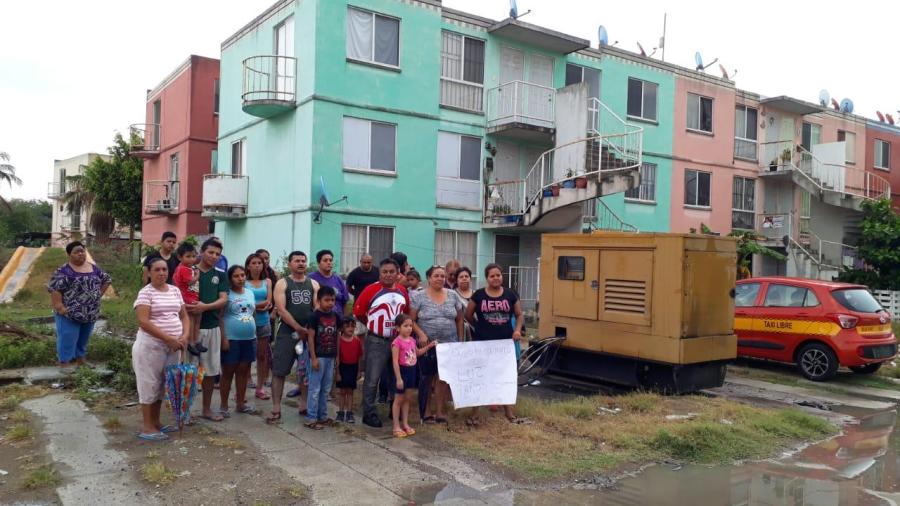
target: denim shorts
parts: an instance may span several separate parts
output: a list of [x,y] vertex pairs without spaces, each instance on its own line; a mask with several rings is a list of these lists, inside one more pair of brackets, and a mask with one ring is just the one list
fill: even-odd
[[229,346],[228,351],[221,351],[221,361],[223,365],[235,365],[243,362],[252,363],[256,360],[257,342],[254,338],[249,340],[228,340]]

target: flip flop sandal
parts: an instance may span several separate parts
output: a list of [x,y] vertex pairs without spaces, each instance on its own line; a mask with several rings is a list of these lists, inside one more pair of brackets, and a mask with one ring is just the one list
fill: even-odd
[[150,433],[152,434],[141,433],[137,435],[137,438],[147,441],[152,441],[156,442],[168,440],[169,436],[161,432],[156,433]]
[[255,406],[247,404],[248,405],[245,405],[241,408],[237,410],[240,413],[250,415],[254,415],[258,414],[259,411],[255,408]]
[[416,434],[416,433],[415,429],[411,428],[412,427],[405,429],[405,432],[407,436],[412,436]]
[[220,411],[219,409],[219,413],[224,419],[230,418],[230,410],[228,409],[221,409]]
[[267,416],[265,420],[267,424],[276,424],[281,423],[282,416],[280,412],[272,412]]
[[306,422],[308,423],[304,423],[304,427],[315,430],[323,430],[324,426],[318,422]]
[[211,415],[201,415],[201,418],[211,421],[216,422],[222,422],[225,418],[220,415],[215,414]]
[[393,436],[396,438],[404,438],[408,437],[408,435],[405,431],[399,430],[393,432]]
[[160,428],[160,433],[167,434],[173,432],[178,431],[178,428],[175,426],[169,425],[165,425]]
[[438,419],[434,416],[427,416],[422,419],[424,424],[436,424]]
[[267,400],[271,399],[271,396],[266,392],[262,390],[257,390],[255,393],[255,397],[261,400]]

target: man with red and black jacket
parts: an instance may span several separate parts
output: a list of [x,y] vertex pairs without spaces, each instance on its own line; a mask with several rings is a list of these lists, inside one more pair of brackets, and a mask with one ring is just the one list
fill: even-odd
[[358,320],[366,325],[367,333],[364,344],[365,354],[365,376],[363,388],[363,423],[372,427],[382,427],[382,422],[375,409],[376,392],[379,380],[391,363],[391,343],[395,336],[393,323],[398,315],[409,311],[409,299],[405,288],[396,283],[400,267],[394,259],[386,258],[380,262],[379,270],[380,274],[379,282],[370,285],[364,289],[355,302],[353,310],[354,315]]

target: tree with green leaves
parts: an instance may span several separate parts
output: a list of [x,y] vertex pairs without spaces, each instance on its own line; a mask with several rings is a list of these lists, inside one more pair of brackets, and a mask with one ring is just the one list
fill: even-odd
[[[0,151],[0,183],[5,182],[12,188],[13,184],[21,186],[22,180],[17,176],[15,167],[9,163],[10,158],[7,152]],[[10,204],[0,195],[0,203],[10,211],[12,211]]]
[[88,219],[86,223],[88,229],[92,230],[98,240],[102,242],[107,241],[115,226],[115,220],[109,213],[97,208],[95,204],[96,196],[88,186],[84,175],[72,175],[66,177],[66,190],[60,198],[66,212],[70,215],[77,214],[81,216],[87,215]]
[[[777,251],[762,244],[762,236],[751,230],[733,230],[727,236],[737,239],[737,273],[739,280],[750,276],[749,266],[752,259],[753,255],[767,256],[776,260],[781,261],[787,259],[785,255]],[[720,235],[710,229],[705,223],[701,223],[700,230],[700,234],[711,235]],[[691,233],[696,233],[696,229],[691,229]]]
[[889,290],[900,290],[900,217],[891,209],[891,200],[884,199],[876,201],[867,201],[863,203],[863,219],[861,223],[858,254],[867,266],[863,269],[845,269],[839,276],[840,281],[863,284],[872,289]]
[[0,244],[7,246],[13,246],[17,235],[28,233],[50,233],[52,225],[52,208],[50,203],[40,200],[31,200],[11,199],[8,203],[10,207],[9,212],[5,213],[0,221]]
[[126,140],[117,132],[113,145],[109,147],[110,161],[98,157],[91,161],[84,173],[85,188],[93,194],[93,209],[109,215],[117,222],[130,228],[132,240],[134,231],[140,227],[141,217],[143,174],[143,161],[131,154],[131,143]]

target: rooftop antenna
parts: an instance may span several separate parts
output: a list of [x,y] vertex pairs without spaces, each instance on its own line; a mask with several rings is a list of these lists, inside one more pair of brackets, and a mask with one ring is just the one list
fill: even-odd
[[876,111],[876,114],[880,122],[884,123],[885,122],[885,118],[883,114],[879,111]]
[[733,80],[734,76],[738,73],[737,69],[733,70],[730,76],[726,68],[721,64],[718,64],[719,68],[723,78],[726,80]]
[[852,114],[854,109],[854,105],[852,100],[848,98],[844,98],[840,103],[840,111],[848,114]]
[[665,46],[667,17],[667,13],[664,13],[663,33],[660,39],[658,47],[662,50],[661,59],[665,62]]
[[828,91],[826,89],[822,89],[819,93],[819,102],[820,106],[825,107],[827,107],[829,103],[830,99],[830,95]]
[[885,116],[887,120],[890,125],[894,125],[895,123],[895,122],[891,114],[887,114],[886,112]]
[[698,50],[695,54],[695,58],[696,70],[703,72],[710,66],[718,62],[718,57],[705,66],[702,57]]
[[600,47],[608,45],[609,43],[608,33],[606,29],[603,25],[600,25],[598,29],[598,46]]
[[840,110],[840,106],[838,102],[832,96],[831,100],[831,104],[834,110]]
[[647,55],[647,54],[640,42],[637,42],[637,45],[639,49],[641,56],[646,57]]
[[323,176],[320,176],[320,193],[319,202],[320,208],[316,214],[313,221],[318,224],[321,223],[321,216],[325,208],[326,208],[343,201],[347,201],[348,197],[345,195],[335,202],[330,202],[329,200],[325,182]]

